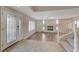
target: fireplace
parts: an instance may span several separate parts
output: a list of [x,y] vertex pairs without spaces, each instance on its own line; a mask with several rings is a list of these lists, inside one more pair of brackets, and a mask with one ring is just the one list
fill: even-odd
[[53,31],[53,26],[47,26],[47,31]]

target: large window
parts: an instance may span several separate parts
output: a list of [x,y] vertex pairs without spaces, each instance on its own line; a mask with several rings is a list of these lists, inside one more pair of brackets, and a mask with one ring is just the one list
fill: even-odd
[[14,15],[8,14],[7,15],[7,43],[12,42],[10,41],[16,40],[16,19]]
[[29,23],[29,32],[33,31],[34,29],[35,31],[35,21],[30,20]]

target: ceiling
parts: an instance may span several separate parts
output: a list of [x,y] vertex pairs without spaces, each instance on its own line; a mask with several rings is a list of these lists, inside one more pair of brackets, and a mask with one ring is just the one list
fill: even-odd
[[59,10],[68,9],[75,8],[79,7],[79,6],[33,6],[31,7],[34,12],[45,11],[52,11]]
[[[24,14],[29,16],[37,20],[48,19],[48,20],[50,19],[54,20],[52,19],[64,19],[71,18],[79,16],[79,6],[19,6],[21,7],[14,6],[10,6],[10,8],[12,8],[20,12],[24,13]],[[40,11],[40,12],[39,13],[39,11]]]

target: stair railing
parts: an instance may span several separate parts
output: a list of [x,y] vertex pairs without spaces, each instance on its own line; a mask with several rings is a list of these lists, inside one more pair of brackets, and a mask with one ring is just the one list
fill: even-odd
[[[74,52],[77,51],[78,44],[77,41],[78,40],[77,33],[77,27],[76,29],[77,25],[75,21],[77,21],[78,18],[73,18],[71,23],[70,21],[68,24],[72,23],[72,28],[71,29],[73,30],[69,31],[67,31],[69,32],[60,36],[60,41],[65,39],[66,38],[71,38],[69,37],[73,34],[74,43],[72,44],[74,44],[73,48],[74,46],[73,50]],[[66,29],[65,28],[65,30],[66,30]]]

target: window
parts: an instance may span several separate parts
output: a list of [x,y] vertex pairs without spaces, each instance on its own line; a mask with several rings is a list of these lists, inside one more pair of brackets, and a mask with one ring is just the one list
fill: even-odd
[[42,28],[44,32],[45,28],[44,26],[45,22],[44,20],[42,21],[43,25],[43,28]]
[[59,30],[58,26],[56,26],[56,30]]
[[79,20],[75,20],[74,23],[77,27],[78,29],[79,27]]
[[43,25],[43,30],[45,30],[45,27]]
[[34,29],[35,31],[35,22],[31,20],[29,22],[29,32],[33,31]]
[[79,20],[77,20],[77,28],[79,28]]
[[7,43],[12,42],[10,41],[16,40],[16,17],[14,15],[8,14],[7,15]]
[[56,20],[56,24],[59,24],[59,20]]
[[59,22],[58,18],[56,21],[57,27],[56,25],[56,30],[59,30],[58,26]]
[[42,21],[44,25],[45,23],[44,19],[43,21]]

